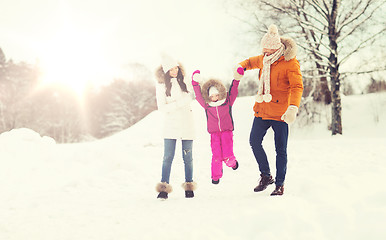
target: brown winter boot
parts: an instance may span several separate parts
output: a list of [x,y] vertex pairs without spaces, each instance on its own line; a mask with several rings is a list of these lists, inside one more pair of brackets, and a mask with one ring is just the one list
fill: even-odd
[[261,178],[258,186],[254,188],[254,192],[259,192],[265,190],[267,187],[269,185],[275,182],[273,181],[275,180],[273,180],[271,175],[267,176],[266,176],[262,174],[261,173]]
[[156,197],[162,200],[166,200],[168,197],[168,193],[172,192],[172,188],[171,185],[165,182],[161,182],[156,185],[156,191],[159,192],[158,196]]
[[197,184],[194,182],[186,182],[182,184],[183,189],[184,187],[185,193],[185,197],[188,198],[193,198],[194,196],[194,192],[192,191],[195,191],[197,187]]
[[276,186],[275,190],[271,193],[271,196],[279,195],[283,195],[284,191],[284,186]]

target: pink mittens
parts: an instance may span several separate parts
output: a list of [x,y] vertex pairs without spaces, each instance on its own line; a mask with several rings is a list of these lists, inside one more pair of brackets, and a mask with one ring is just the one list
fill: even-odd
[[237,65],[234,69],[234,79],[236,80],[240,80],[244,75],[244,68],[243,68],[239,65]]
[[192,77],[192,85],[198,85],[201,81],[201,79],[200,70],[197,70],[193,72]]

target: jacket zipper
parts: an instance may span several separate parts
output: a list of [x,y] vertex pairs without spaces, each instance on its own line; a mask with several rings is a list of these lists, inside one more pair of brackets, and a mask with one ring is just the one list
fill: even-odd
[[216,107],[216,111],[218,119],[218,125],[220,132],[222,132],[221,127],[220,118],[218,110],[218,107]]

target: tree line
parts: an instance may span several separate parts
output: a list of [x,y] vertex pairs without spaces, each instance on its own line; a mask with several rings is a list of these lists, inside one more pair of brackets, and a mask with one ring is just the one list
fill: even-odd
[[[245,39],[251,43],[259,42],[270,23],[275,23],[283,35],[292,36],[300,47],[298,58],[301,63],[305,90],[299,113],[310,123],[320,120],[320,104],[331,107],[330,128],[332,135],[342,134],[341,103],[341,94],[352,94],[353,90],[350,81],[353,77],[370,79],[370,83],[363,92],[385,91],[386,87],[384,75],[386,69],[384,48],[386,28],[386,19],[382,16],[386,6],[386,1],[370,0],[363,1],[343,0],[291,0],[281,1],[245,0],[231,2],[244,10],[241,20],[248,26],[254,37]],[[111,84],[97,88],[87,88],[81,100],[74,91],[64,86],[54,85],[39,88],[39,79],[40,71],[38,66],[25,63],[15,63],[11,60],[7,60],[0,47],[0,133],[14,128],[27,127],[41,134],[52,137],[58,142],[75,142],[105,137],[129,127],[156,109],[155,88],[153,78],[153,72],[140,63],[128,65],[133,79],[114,79]],[[257,87],[257,76],[248,75],[244,78],[239,87],[239,96],[255,95]],[[349,71],[344,71],[343,67],[351,64]],[[359,62],[355,67],[352,62]]]
[[87,88],[81,97],[74,91],[68,87],[57,84],[53,84],[42,86],[39,81],[40,70],[37,65],[22,62],[18,63],[6,59],[4,52],[0,49],[0,133],[17,128],[29,128],[45,136],[50,136],[60,143],[78,142],[106,137],[129,127],[156,109],[155,90],[152,72],[143,65],[135,63],[127,66],[127,70],[131,72],[132,79],[115,79],[109,84],[98,88],[92,87]]

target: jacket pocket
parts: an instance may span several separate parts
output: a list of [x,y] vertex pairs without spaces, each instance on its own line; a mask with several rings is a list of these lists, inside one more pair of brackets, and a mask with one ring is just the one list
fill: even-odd
[[287,110],[288,104],[288,93],[284,92],[283,92],[278,95],[277,92],[275,95],[277,96],[273,96],[273,100],[269,103],[269,109],[267,112],[268,115],[275,117],[282,116],[285,112]]
[[260,110],[260,106],[256,101],[253,107],[253,111],[256,113],[258,113]]

